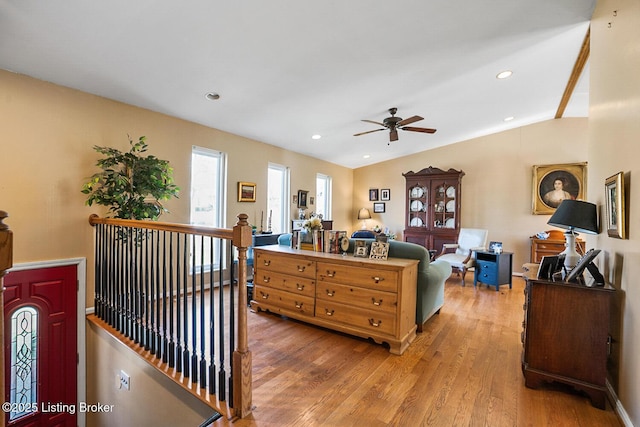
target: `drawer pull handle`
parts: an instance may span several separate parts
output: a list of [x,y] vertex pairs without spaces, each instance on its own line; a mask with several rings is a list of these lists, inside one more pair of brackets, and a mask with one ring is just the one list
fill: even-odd
[[372,298],[372,301],[373,305],[377,306],[381,306],[381,305],[383,301],[382,299],[378,300],[375,300],[375,298]]
[[296,286],[297,290],[302,291],[304,290],[305,286],[306,285],[297,283]]
[[303,266],[298,265],[297,267],[297,271],[300,272],[304,272],[306,268],[307,267],[303,265]]
[[329,290],[327,288],[326,292],[327,296],[332,297],[335,295],[335,291]]
[[269,294],[267,293],[265,293],[261,291],[260,294],[261,292],[261,298],[263,299],[267,299],[269,298]]
[[303,305],[303,303],[300,303],[296,301],[295,303],[295,307],[298,309],[301,309]]
[[334,314],[334,310],[325,309],[325,314],[328,316],[332,316]]
[[331,278],[335,277],[336,273],[336,271],[331,271],[327,270],[326,272],[326,276]]
[[269,266],[271,264],[271,260],[264,259],[266,260],[263,261],[263,265],[265,266]]
[[376,284],[379,283],[385,279],[383,277],[373,276],[372,278]]
[[378,320],[376,323],[374,319],[369,319],[369,322],[371,326],[376,327],[380,327],[382,320]]
[[268,276],[263,276],[263,279],[262,279],[264,283],[269,283],[270,281],[270,277]]

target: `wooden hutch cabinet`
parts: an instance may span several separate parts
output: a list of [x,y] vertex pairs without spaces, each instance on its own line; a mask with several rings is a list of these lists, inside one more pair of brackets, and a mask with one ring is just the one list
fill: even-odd
[[444,243],[456,243],[460,226],[461,194],[461,182],[464,172],[451,169],[445,171],[430,166],[418,172],[411,171],[404,174],[406,182],[406,208],[404,237],[405,241],[421,245],[428,249],[439,251]]

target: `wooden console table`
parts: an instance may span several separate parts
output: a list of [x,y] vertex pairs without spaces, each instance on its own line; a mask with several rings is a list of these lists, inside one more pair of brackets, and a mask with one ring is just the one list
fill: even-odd
[[253,299],[250,306],[257,311],[268,311],[334,330],[388,344],[391,353],[401,355],[416,337],[416,324],[417,260],[390,258],[386,261],[355,257],[351,254],[343,255],[292,249],[284,246],[255,247]]
[[525,291],[524,317],[522,337],[523,348],[522,367],[526,387],[537,388],[544,382],[557,382],[566,384],[584,392],[590,397],[593,406],[604,409],[606,400],[606,367],[608,351],[610,299],[614,290],[609,284],[602,287],[587,287],[583,285],[539,280],[527,280]]

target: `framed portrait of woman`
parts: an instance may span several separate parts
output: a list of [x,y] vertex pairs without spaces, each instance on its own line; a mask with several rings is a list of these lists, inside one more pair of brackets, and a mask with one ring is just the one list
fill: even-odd
[[553,214],[560,203],[565,199],[580,200],[584,200],[586,193],[586,170],[587,162],[579,163],[548,165],[537,165],[533,166],[533,185],[532,206],[533,214],[544,214],[548,215]]

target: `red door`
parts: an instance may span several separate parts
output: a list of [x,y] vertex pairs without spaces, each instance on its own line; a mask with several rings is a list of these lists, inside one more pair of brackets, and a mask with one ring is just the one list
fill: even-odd
[[77,317],[76,311],[77,285],[77,266],[63,266],[11,272],[4,277],[5,320],[5,393],[3,409],[7,426],[77,426]]

